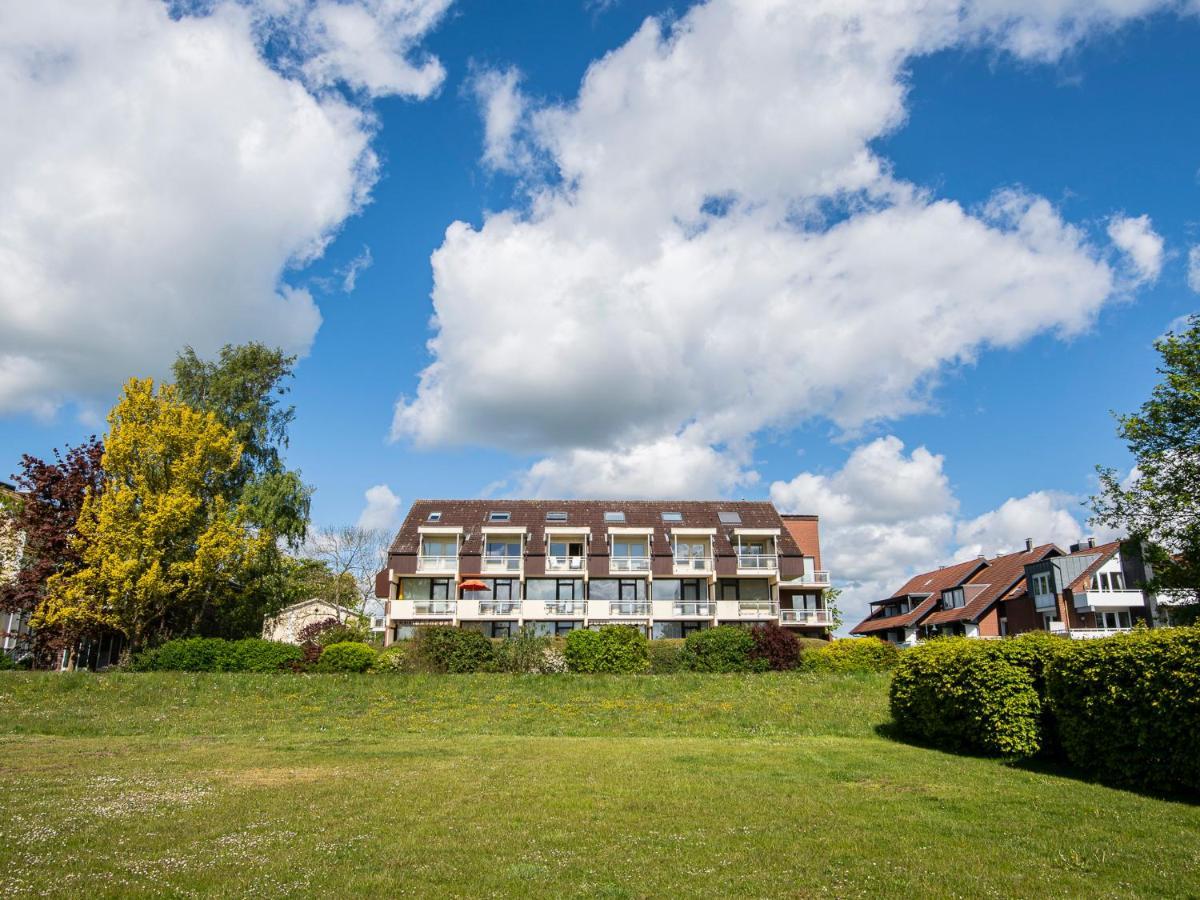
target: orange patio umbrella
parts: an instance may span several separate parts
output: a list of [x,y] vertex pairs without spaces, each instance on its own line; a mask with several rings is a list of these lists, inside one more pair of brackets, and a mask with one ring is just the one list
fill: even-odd
[[483,581],[476,579],[468,579],[460,582],[459,587],[462,591],[486,591],[490,590],[489,586]]

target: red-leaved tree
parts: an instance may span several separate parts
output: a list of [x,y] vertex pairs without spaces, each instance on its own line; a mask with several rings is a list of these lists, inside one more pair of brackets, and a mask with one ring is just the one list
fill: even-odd
[[[14,526],[26,537],[19,567],[14,581],[0,585],[0,611],[32,613],[42,600],[47,579],[53,574],[71,570],[80,560],[71,542],[76,532],[76,523],[86,493],[101,490],[103,445],[94,435],[80,446],[54,451],[54,462],[47,462],[27,454],[22,457],[20,474],[13,476],[21,495],[15,509]],[[42,630],[34,634],[32,647],[36,659],[43,664],[62,647],[66,636]]]

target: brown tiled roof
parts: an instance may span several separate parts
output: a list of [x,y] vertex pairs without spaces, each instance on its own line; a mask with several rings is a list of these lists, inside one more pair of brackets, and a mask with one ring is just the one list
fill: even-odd
[[1088,548],[1083,548],[1067,556],[1081,556],[1093,554],[1100,554],[1098,558],[1089,565],[1068,587],[1073,593],[1084,592],[1089,588],[1091,579],[1094,573],[1111,559],[1116,552],[1120,550],[1121,540]]
[[[714,554],[730,555],[735,552],[729,536],[734,528],[779,529],[778,556],[798,559],[803,555],[774,505],[767,501],[594,500],[419,500],[414,502],[390,547],[389,554],[415,554],[419,551],[421,526],[461,526],[471,537],[464,542],[463,553],[478,553],[481,547],[483,527],[524,526],[530,536],[526,548],[529,553],[544,553],[543,529],[547,526],[590,528],[592,539],[591,555],[606,554],[604,539],[610,528],[652,528],[654,533],[652,552],[656,555],[669,552],[671,530],[677,528],[715,528]],[[721,523],[718,512],[737,512],[742,520],[737,524]],[[625,513],[625,522],[607,523],[603,515],[609,511]],[[488,514],[493,511],[510,513],[510,520],[503,522],[488,522]],[[566,521],[546,521],[546,514],[553,511],[568,513]],[[679,512],[683,521],[663,522],[662,512]],[[442,513],[439,522],[428,522],[428,516],[433,510]]]
[[878,606],[892,600],[908,596],[929,594],[929,596],[908,613],[885,618],[869,616],[851,630],[852,634],[864,634],[891,628],[911,626],[920,623],[924,616],[934,609],[942,591],[960,585],[986,563],[981,559],[973,559],[913,576],[896,592],[885,601],[876,601],[873,605]]
[[945,610],[936,610],[923,621],[923,625],[933,625],[959,621],[974,622],[984,615],[996,601],[1010,592],[1014,586],[1023,581],[1025,565],[1034,563],[1059,552],[1055,544],[1045,544],[1028,551],[1023,550],[987,560],[987,566],[968,578],[966,585],[979,585],[983,588],[962,607]]

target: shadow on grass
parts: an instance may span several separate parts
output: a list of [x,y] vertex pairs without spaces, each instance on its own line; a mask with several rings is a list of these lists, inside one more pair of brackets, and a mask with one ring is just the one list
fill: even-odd
[[969,751],[952,751],[917,739],[903,733],[893,721],[874,725],[874,732],[881,737],[892,742],[951,756],[968,758],[997,760],[1006,767],[1036,774],[1067,779],[1117,790],[1157,800],[1191,806],[1200,806],[1200,796],[1183,792],[1170,792],[1139,787],[1097,777],[1062,760],[1042,755],[1030,758],[1019,758],[999,759],[993,755]]

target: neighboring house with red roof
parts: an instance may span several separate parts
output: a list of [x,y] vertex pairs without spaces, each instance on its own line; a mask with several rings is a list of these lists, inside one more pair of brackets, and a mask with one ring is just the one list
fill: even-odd
[[937,608],[942,592],[962,586],[987,563],[982,557],[914,576],[889,598],[871,603],[871,614],[850,631],[856,635],[870,635],[895,644],[912,644],[919,639],[918,627],[929,614]]
[[1084,543],[1071,546],[1069,553],[1026,566],[1026,579],[1034,608],[1041,621],[1038,625],[1047,630],[1067,633],[1075,637],[1103,636],[1128,629],[1138,622],[1151,624],[1151,611],[1147,596],[1142,587],[1146,580],[1145,566],[1134,545],[1127,542],[1115,541],[1099,545],[1090,539]]
[[857,635],[873,635],[893,643],[909,645],[931,637],[949,635],[994,639],[1034,630],[1062,632],[1080,638],[1105,635],[1130,628],[1139,621],[1149,622],[1147,599],[1140,586],[1146,581],[1144,567],[1133,546],[1118,541],[1097,546],[1092,539],[1065,552],[1052,543],[1034,546],[1031,538],[1023,550],[988,558],[981,557],[914,576],[891,597],[871,603],[872,613],[851,631]]

